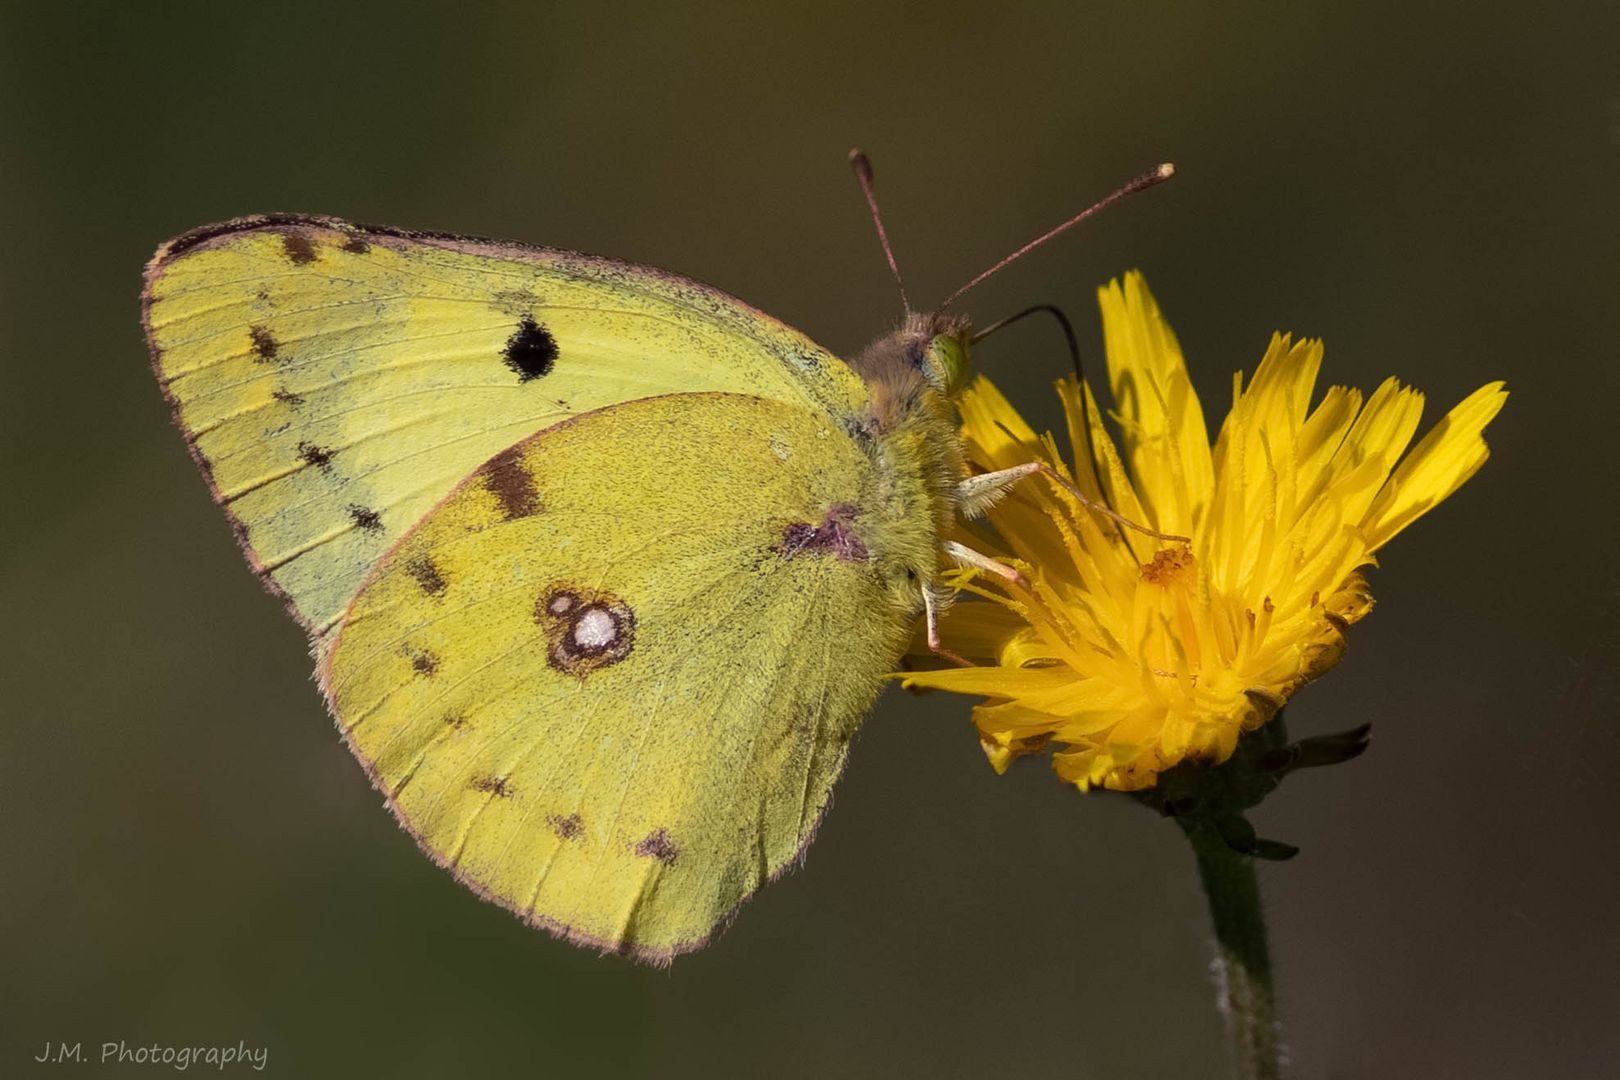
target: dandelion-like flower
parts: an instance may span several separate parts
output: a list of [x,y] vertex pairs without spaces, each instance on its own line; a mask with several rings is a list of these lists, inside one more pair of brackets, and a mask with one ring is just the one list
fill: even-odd
[[1079,786],[1140,791],[1185,758],[1221,762],[1231,755],[1241,734],[1266,723],[1298,689],[1336,664],[1344,653],[1346,629],[1369,612],[1373,601],[1361,571],[1391,538],[1466,482],[1489,456],[1481,432],[1506,401],[1502,382],[1489,383],[1464,399],[1404,457],[1419,422],[1424,396],[1390,377],[1367,399],[1356,389],[1333,386],[1310,408],[1323,352],[1321,342],[1276,334],[1247,387],[1234,375],[1232,405],[1213,447],[1177,341],[1138,273],[1099,289],[1111,385],[1124,459],[1105,430],[1089,389],[1071,378],[1058,383],[1076,459],[1070,468],[1050,435],[1038,438],[987,379],[977,379],[960,402],[964,436],[974,465],[989,472],[1035,461],[1048,463],[1089,499],[1155,531],[1189,537],[1187,544],[1154,539],[1090,510],[1060,484],[1043,477],[1027,480],[986,514],[998,540],[974,537],[1022,572],[1018,584],[963,571],[962,588],[983,598],[955,604],[943,622],[946,643],[975,665],[905,673],[905,685],[982,695],[973,715],[986,753],[999,773],[1016,757],[1060,744],[1052,759],[1060,777]]

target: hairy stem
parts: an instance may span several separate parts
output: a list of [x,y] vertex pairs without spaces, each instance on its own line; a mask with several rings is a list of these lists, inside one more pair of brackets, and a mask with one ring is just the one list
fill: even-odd
[[1253,858],[1234,851],[1208,821],[1182,820],[1181,824],[1193,847],[1214,926],[1217,949],[1218,1006],[1224,1017],[1233,1052],[1235,1076],[1242,1080],[1278,1080],[1280,1074],[1278,1027],[1274,1011],[1274,995],[1265,924]]

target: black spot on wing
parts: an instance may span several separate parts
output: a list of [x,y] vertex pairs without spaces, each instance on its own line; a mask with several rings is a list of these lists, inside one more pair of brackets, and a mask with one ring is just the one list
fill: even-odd
[[368,532],[380,533],[384,530],[380,515],[374,510],[352,503],[347,509],[350,516],[356,526]]
[[341,246],[342,251],[354,254],[364,254],[370,251],[370,245],[360,233],[356,232],[350,234],[348,238]]
[[667,866],[672,864],[679,858],[679,849],[663,827],[655,830],[635,845],[633,850],[638,856],[656,859]]
[[843,561],[856,562],[867,561],[871,555],[861,536],[850,526],[857,509],[853,504],[839,503],[829,508],[820,526],[805,522],[791,523],[784,528],[782,538],[773,550],[784,560],[790,560],[801,555],[831,554]]
[[419,675],[430,678],[437,673],[440,665],[438,657],[430,651],[424,650],[415,650],[408,652],[413,670]]
[[474,780],[471,785],[474,789],[488,793],[498,798],[509,798],[512,794],[512,788],[507,779],[503,777],[487,777]]
[[424,555],[412,558],[406,563],[406,568],[423,592],[436,596],[441,595],[446,591],[447,584],[438,566],[432,558]]
[[515,448],[509,448],[497,454],[481,467],[483,485],[497,499],[505,519],[509,521],[532,515],[540,509],[540,495],[532,475],[524,463],[521,451]]
[[545,326],[536,322],[531,315],[525,315],[504,347],[503,360],[518,376],[520,382],[528,382],[551,373],[559,354],[556,340]]
[[302,396],[294,392],[279,388],[272,391],[272,398],[277,401],[290,406],[295,406],[302,405],[305,400]]
[[279,342],[266,327],[255,325],[248,328],[252,351],[257,361],[262,362],[271,362],[276,359],[279,349]]
[[318,467],[325,471],[329,472],[334,453],[332,450],[315,445],[306,441],[301,441],[298,446],[299,457],[305,464]]
[[281,233],[284,252],[289,261],[296,265],[306,265],[316,260],[316,249],[312,238],[306,231],[295,229],[288,229]]
[[584,835],[584,823],[581,815],[576,812],[565,816],[556,814],[549,815],[546,820],[547,824],[558,838],[567,841],[577,840]]

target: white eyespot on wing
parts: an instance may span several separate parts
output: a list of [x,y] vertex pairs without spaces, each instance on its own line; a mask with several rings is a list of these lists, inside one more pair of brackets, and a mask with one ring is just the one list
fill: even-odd
[[618,628],[614,619],[606,610],[599,607],[593,607],[582,613],[576,622],[573,631],[574,641],[580,648],[599,649],[611,644],[617,636]]

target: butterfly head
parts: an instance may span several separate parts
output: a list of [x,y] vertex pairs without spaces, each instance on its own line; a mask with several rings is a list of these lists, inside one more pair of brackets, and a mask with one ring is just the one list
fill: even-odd
[[941,312],[909,314],[894,339],[905,362],[928,387],[949,399],[956,399],[971,379],[972,331],[968,320],[962,316]]
[[881,415],[896,408],[907,412],[932,395],[955,400],[971,377],[971,331],[966,318],[940,313],[910,313],[899,329],[878,339],[850,362],[873,390]]
[[925,380],[935,389],[953,400],[959,396],[971,377],[971,338],[965,320],[953,320],[950,325],[941,328],[930,336],[920,366]]
[[[1126,195],[1157,185],[1173,176],[1176,168],[1167,162],[1138,176],[1094,204],[1006,256],[951,293],[933,313],[918,313],[913,309],[877,204],[871,162],[865,153],[854,148],[848,159],[867,203],[886,260],[898,288],[906,316],[901,329],[871,344],[851,364],[873,390],[875,418],[886,423],[928,401],[929,395],[921,391],[932,390],[936,396],[935,405],[954,402],[969,382],[972,336],[966,319],[945,313],[962,296],[999,271]],[[1028,311],[993,326],[993,330],[1024,316]],[[1067,320],[1055,309],[1050,309],[1062,319],[1067,330]]]

